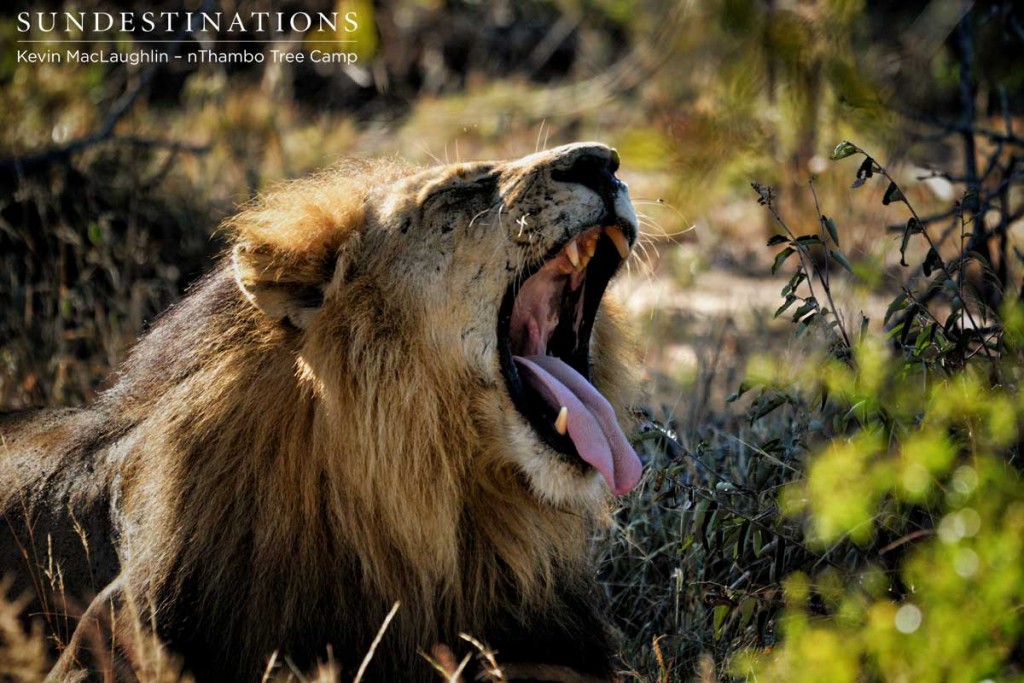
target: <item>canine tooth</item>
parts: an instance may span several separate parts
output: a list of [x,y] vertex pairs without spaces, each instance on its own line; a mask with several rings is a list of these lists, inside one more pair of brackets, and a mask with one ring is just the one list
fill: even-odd
[[568,409],[566,406],[562,406],[555,421],[555,430],[561,435],[565,435],[567,431],[568,421]]
[[615,245],[622,259],[628,258],[630,252],[630,248],[627,240],[624,234],[617,228],[613,227],[605,228],[605,232]]
[[588,257],[592,257],[596,251],[597,238],[590,237],[592,238],[587,240],[584,246],[585,248],[584,250]]
[[571,241],[566,246],[565,250],[568,257],[573,266],[578,269],[580,262],[580,256],[575,241]]

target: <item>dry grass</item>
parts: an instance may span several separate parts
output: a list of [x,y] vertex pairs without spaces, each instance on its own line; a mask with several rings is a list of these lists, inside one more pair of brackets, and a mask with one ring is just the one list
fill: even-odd
[[28,602],[28,596],[10,596],[9,592],[13,582],[11,578],[0,579],[0,680],[9,681],[13,683],[35,683],[43,681],[51,665],[46,638],[41,621],[35,621],[26,629],[22,613]]

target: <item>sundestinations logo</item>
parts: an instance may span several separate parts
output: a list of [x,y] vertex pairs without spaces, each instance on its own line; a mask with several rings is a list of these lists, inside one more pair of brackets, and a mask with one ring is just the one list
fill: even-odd
[[[263,63],[267,61],[298,63],[305,61],[324,63],[355,64],[359,55],[351,48],[361,28],[358,12],[265,12],[147,11],[141,12],[77,11],[24,11],[15,15],[18,38],[17,62],[22,63],[169,63],[172,58],[190,63]],[[211,49],[206,42],[179,50],[190,37],[212,39],[224,49]],[[98,43],[130,38],[129,48],[93,49]],[[306,52],[302,50],[308,36],[317,47]],[[153,43],[165,43],[165,49],[154,49]],[[272,44],[267,50],[257,49],[262,43]]]
[[306,13],[260,12],[240,13],[171,11],[140,12],[22,12],[17,15],[17,29],[20,34],[36,30],[45,34],[60,32],[66,33],[92,31],[99,33],[110,32],[175,33],[183,30],[189,33],[208,31],[231,33],[277,33],[292,32],[303,33],[313,30],[336,33],[340,30],[349,33],[358,32],[359,26],[356,12]]

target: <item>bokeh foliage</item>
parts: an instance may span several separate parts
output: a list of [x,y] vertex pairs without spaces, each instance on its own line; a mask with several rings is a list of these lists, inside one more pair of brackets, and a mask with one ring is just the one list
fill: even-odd
[[949,377],[890,358],[875,341],[864,341],[853,353],[854,368],[834,360],[827,362],[823,385],[838,401],[837,408],[854,410],[857,427],[852,435],[837,438],[811,457],[806,477],[789,485],[782,494],[783,512],[804,518],[807,543],[825,550],[846,539],[865,547],[885,538],[876,558],[846,577],[826,567],[809,575],[796,571],[785,579],[786,611],[780,622],[782,644],[768,656],[758,653],[737,660],[733,672],[772,681],[853,680],[977,681],[1010,679],[1020,674],[1019,646],[1024,630],[1024,493],[1015,446],[1024,409],[1015,386],[992,385],[985,371],[963,370]]

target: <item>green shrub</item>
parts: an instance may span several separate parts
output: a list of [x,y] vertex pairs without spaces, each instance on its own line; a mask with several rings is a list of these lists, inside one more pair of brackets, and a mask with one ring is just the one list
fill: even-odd
[[921,220],[887,170],[855,145],[842,143],[833,158],[862,157],[853,188],[880,177],[886,184],[882,202],[904,204],[910,218],[894,245],[910,274],[895,291],[881,326],[862,316],[852,327],[835,302],[837,274],[855,280],[866,267],[842,252],[840,226],[823,214],[812,231],[800,235],[784,222],[770,187],[754,187],[781,230],[768,244],[778,248],[774,272],[794,266],[775,317],[790,317],[806,351],[798,364],[766,356],[752,359],[741,387],[728,400],[747,406],[743,422],[719,415],[683,434],[678,423],[647,420],[637,445],[652,458],[652,474],[623,512],[621,525],[606,546],[606,568],[616,616],[631,637],[625,655],[638,677],[649,680],[711,679],[710,660],[722,676],[761,681],[971,681],[1011,679],[1024,673],[1024,497],[1018,443],[1024,403],[1019,394],[1024,315],[1012,292],[1010,269],[993,268],[979,252],[968,248],[979,208],[1002,200],[992,195],[967,196],[943,218],[958,220],[960,241],[951,247],[929,233],[930,219]]
[[841,254],[836,223],[821,215],[821,229],[808,236],[795,236],[775,212],[767,188],[756,189],[788,235],[772,242],[785,245],[776,261],[777,267],[796,254],[800,264],[783,294],[798,326],[821,330],[831,342],[828,357],[802,366],[788,382],[781,367],[760,378],[762,396],[801,396],[804,404],[819,405],[818,418],[829,421],[828,438],[809,456],[806,473],[785,486],[780,497],[783,514],[802,521],[805,543],[826,555],[850,542],[864,550],[855,572],[841,573],[829,565],[794,569],[784,581],[786,608],[780,620],[781,644],[772,651],[753,648],[733,661],[732,673],[762,680],[796,681],[904,680],[909,681],[974,681],[1021,676],[1021,639],[1024,634],[1024,496],[1017,443],[1024,405],[1019,395],[1022,313],[1013,297],[1003,297],[1001,312],[991,308],[993,290],[1002,296],[1010,283],[966,245],[971,196],[953,207],[961,227],[960,249],[947,258],[897,184],[877,162],[853,144],[843,142],[832,157],[864,156],[853,187],[878,174],[888,182],[882,203],[904,202],[910,215],[899,247],[904,267],[911,239],[922,239],[928,247],[920,268],[925,285],[917,291],[906,284],[887,310],[885,339],[872,335],[866,319],[856,339],[833,304],[828,264],[850,269],[849,261]]

